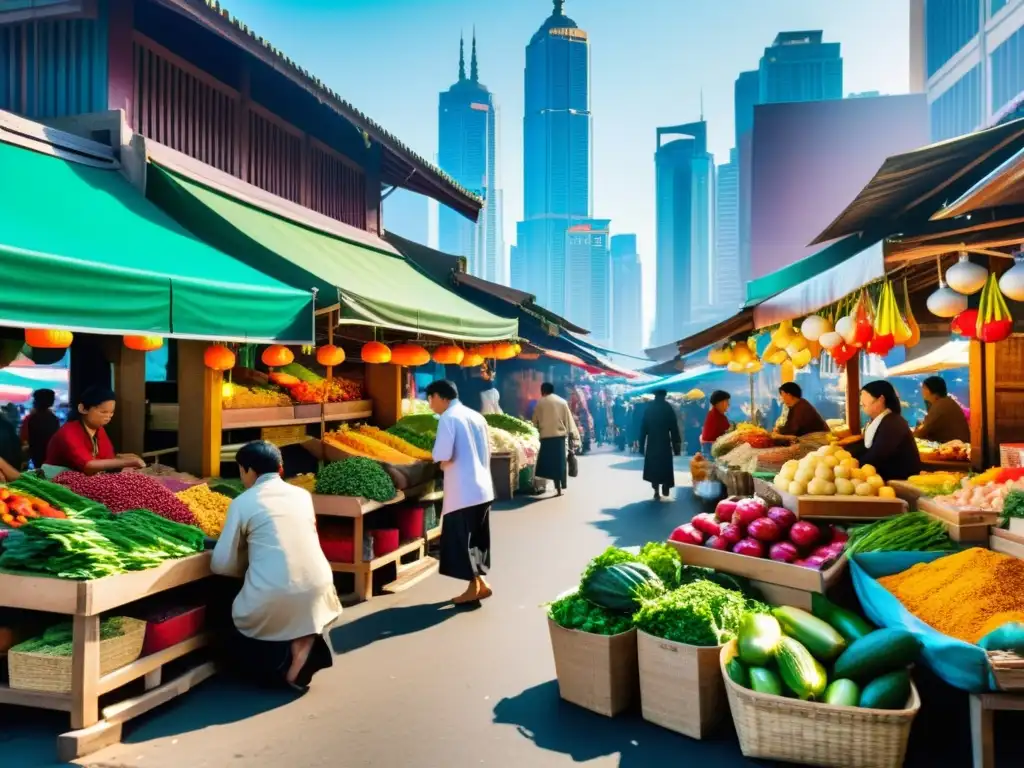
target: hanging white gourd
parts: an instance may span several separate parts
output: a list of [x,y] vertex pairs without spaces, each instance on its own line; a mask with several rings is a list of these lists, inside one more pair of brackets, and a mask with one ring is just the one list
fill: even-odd
[[846,343],[852,343],[856,330],[856,326],[852,315],[844,315],[835,323],[835,332],[839,334]]
[[927,308],[933,315],[943,318],[953,318],[966,309],[968,303],[966,297],[950,288],[946,285],[942,275],[941,266],[941,258],[936,258],[939,288],[928,297],[926,301]]
[[818,341],[822,348],[826,350],[830,350],[842,343],[844,338],[842,336],[838,331],[834,330],[823,334],[819,337]]
[[945,280],[948,287],[963,295],[971,295],[981,290],[988,278],[988,270],[984,267],[970,261],[969,256],[966,252],[961,252],[957,263],[947,270]]
[[1014,266],[1004,273],[999,280],[999,287],[1004,296],[1015,301],[1024,301],[1024,251],[1018,251],[1014,258]]
[[800,328],[801,335],[809,341],[818,341],[823,334],[832,330],[832,325],[830,321],[825,318],[818,315],[811,315],[805,319]]

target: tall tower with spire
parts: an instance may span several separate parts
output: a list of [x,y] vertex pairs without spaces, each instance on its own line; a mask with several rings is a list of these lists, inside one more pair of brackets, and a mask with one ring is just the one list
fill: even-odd
[[[590,220],[592,215],[592,125],[590,94],[590,52],[588,35],[564,12],[564,0],[554,0],[552,13],[540,26],[526,46],[524,137],[524,218],[517,226],[516,258],[512,266],[512,285],[535,295],[540,303],[561,314],[581,303],[570,296],[572,281],[588,279],[586,275],[572,274],[573,266],[567,256],[568,232]],[[587,317],[570,318],[584,326],[590,321]],[[605,271],[602,263],[597,271]]]
[[476,225],[443,206],[439,212],[439,246],[442,251],[465,257],[470,274],[498,283],[508,284],[508,273],[502,229],[502,194],[497,173],[498,141],[497,107],[493,95],[480,81],[475,29],[472,36],[469,77],[466,72],[464,39],[460,36],[458,81],[439,95],[439,130],[438,163],[441,168],[463,186],[481,195],[486,202]]

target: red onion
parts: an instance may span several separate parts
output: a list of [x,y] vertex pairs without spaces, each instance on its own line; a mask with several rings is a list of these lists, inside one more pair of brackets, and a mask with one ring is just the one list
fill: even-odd
[[720,524],[714,520],[714,516],[706,513],[702,513],[694,516],[691,521],[694,528],[704,534],[712,536],[717,536],[720,532]]
[[781,536],[782,532],[777,524],[771,519],[767,517],[762,517],[751,522],[747,528],[747,535],[762,542],[770,542],[777,541]]
[[688,544],[702,545],[705,537],[691,525],[688,523],[675,528],[670,535],[670,540]]
[[765,554],[765,549],[763,544],[758,540],[750,538],[745,538],[733,546],[732,551],[737,554],[745,555],[754,557],[763,558]]
[[848,533],[842,529],[834,525],[830,524],[828,527],[830,533],[829,540],[831,544],[847,542],[849,538]]
[[746,526],[763,516],[765,511],[763,503],[756,499],[744,499],[737,503],[736,509],[732,521],[733,523]]
[[796,516],[792,511],[782,507],[771,507],[767,513],[767,517],[771,519],[784,531],[788,530],[797,520]]
[[115,513],[138,509],[145,509],[178,523],[195,526],[197,522],[189,507],[155,479],[137,472],[103,473],[89,476],[73,471],[65,471],[55,476],[54,481],[85,497],[103,504]]
[[797,548],[791,542],[779,542],[772,545],[769,551],[769,556],[771,560],[788,563],[792,563],[798,560],[799,556]]
[[738,499],[734,498],[729,498],[721,501],[716,505],[715,516],[718,521],[724,523],[731,522],[737,505]]
[[799,547],[806,548],[810,548],[817,544],[821,537],[818,527],[812,523],[801,520],[793,524],[789,532],[789,539]]
[[717,550],[724,551],[728,551],[730,543],[720,536],[712,535],[705,541],[705,546]]
[[720,536],[726,540],[730,545],[734,545],[744,538],[744,532],[740,526],[730,523],[721,526]]

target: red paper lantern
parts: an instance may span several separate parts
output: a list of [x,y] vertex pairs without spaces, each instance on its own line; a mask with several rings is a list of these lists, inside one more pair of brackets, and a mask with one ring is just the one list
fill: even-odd
[[389,363],[392,358],[392,351],[384,344],[376,341],[372,341],[363,345],[360,356],[365,363],[382,364]]
[[391,362],[394,364],[409,367],[416,367],[430,362],[430,354],[424,347],[414,344],[396,344],[391,351]]
[[895,344],[894,336],[890,334],[879,335],[875,334],[867,344],[865,348],[868,353],[883,357],[891,351]]
[[224,371],[232,369],[235,365],[236,360],[235,355],[230,349],[222,345],[213,345],[206,348],[204,354],[204,363],[207,368],[216,371]]
[[343,349],[334,345],[325,345],[317,349],[316,354],[317,363],[325,367],[332,367],[337,366],[345,361],[345,353]]
[[53,329],[25,329],[25,341],[28,346],[38,349],[66,349],[73,343],[73,334],[69,331]]
[[294,360],[294,353],[289,349],[282,345],[273,345],[266,348],[261,355],[261,359],[264,365],[271,368],[282,367],[291,364]]
[[484,358],[476,352],[469,352],[464,357],[460,365],[465,368],[478,367],[484,363]]
[[433,360],[437,363],[445,365],[460,365],[464,359],[466,354],[464,350],[454,345],[443,345],[435,349],[433,355]]
[[955,316],[951,322],[951,331],[971,340],[978,337],[976,328],[977,324],[978,312],[976,309],[967,309]]
[[148,336],[126,335],[123,340],[126,348],[136,351],[145,352],[149,352],[161,349],[163,345],[163,339],[158,336]]

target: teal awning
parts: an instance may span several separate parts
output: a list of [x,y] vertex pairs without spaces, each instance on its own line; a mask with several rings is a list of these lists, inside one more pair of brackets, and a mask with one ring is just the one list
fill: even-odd
[[127,333],[232,340],[308,343],[313,340],[312,292],[293,289],[196,239],[134,189],[118,170],[81,164],[0,140],[0,324],[11,326],[41,326],[100,333]]
[[[859,234],[854,234],[831,243],[815,253],[774,272],[751,281],[747,285],[745,308],[751,308],[770,298],[823,273],[849,259],[878,242],[880,238],[866,239]],[[851,291],[860,286],[849,286]]]

